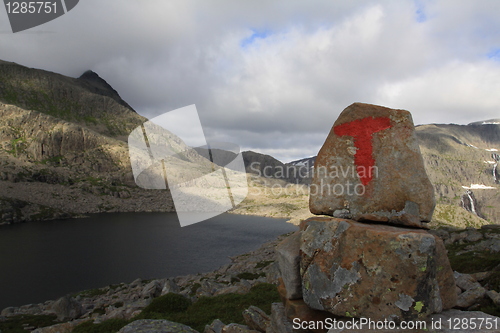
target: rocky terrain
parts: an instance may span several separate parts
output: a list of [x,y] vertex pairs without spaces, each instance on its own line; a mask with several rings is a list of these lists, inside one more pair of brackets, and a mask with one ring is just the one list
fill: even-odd
[[[278,285],[280,274],[276,261],[275,251],[276,245],[290,236],[284,235],[276,240],[265,244],[255,251],[232,258],[232,262],[212,272],[171,278],[163,278],[145,281],[138,279],[132,282],[84,291],[39,304],[30,304],[19,307],[2,309],[0,316],[0,330],[5,333],[18,327],[23,331],[34,331],[40,333],[70,332],[80,324],[79,332],[97,332],[100,327],[115,327],[107,332],[116,332],[122,327],[130,323],[144,328],[154,324],[164,325],[169,312],[165,309],[163,314],[149,311],[151,304],[166,300],[172,301],[171,294],[180,295],[193,304],[230,295],[248,295],[252,288],[257,289],[262,294],[270,294],[267,306],[259,305],[268,312],[264,314],[252,307],[249,312],[253,314],[253,320],[246,316],[241,317],[240,321],[232,324],[228,321],[214,320],[222,316],[210,318],[197,328],[199,332],[213,333],[230,332],[234,329],[240,332],[284,332],[291,327],[292,323],[285,319],[287,310],[281,303],[278,295],[268,284]],[[442,314],[443,318],[457,318],[466,314],[478,315],[479,311],[499,316],[500,309],[500,226],[494,225],[476,229],[442,228],[431,232],[442,239],[448,250],[450,261],[455,273],[458,302],[454,309]],[[251,303],[247,303],[240,311],[250,308]],[[443,330],[435,332],[454,332]]]

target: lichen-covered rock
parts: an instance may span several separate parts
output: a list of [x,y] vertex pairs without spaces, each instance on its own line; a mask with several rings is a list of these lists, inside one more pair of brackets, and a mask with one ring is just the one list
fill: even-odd
[[344,316],[365,317],[375,320],[409,320],[428,316],[454,306],[456,302],[455,282],[442,240],[423,230],[402,228],[384,225],[366,224],[350,220],[331,218],[330,220],[310,218],[302,235],[301,244],[301,270],[304,301],[313,309],[328,311],[336,315]]
[[118,333],[197,333],[199,332],[193,329],[188,326],[178,323],[166,320],[154,320],[146,319],[144,320],[138,320],[131,323],[127,325],[118,331]]
[[300,246],[301,232],[296,232],[284,240],[276,247],[277,259],[282,278],[285,286],[288,299],[298,299],[302,298],[302,286],[300,274],[300,252],[299,254]]
[[270,318],[264,311],[259,308],[255,306],[251,306],[242,312],[243,317],[248,327],[256,331],[265,332],[270,322]]
[[316,158],[313,179],[310,192],[310,209],[313,214],[322,214],[362,221],[367,220],[410,226],[427,227],[422,221],[430,221],[435,207],[434,189],[426,174],[411,115],[408,111],[391,109],[370,104],[354,103],[348,107],[340,114]]

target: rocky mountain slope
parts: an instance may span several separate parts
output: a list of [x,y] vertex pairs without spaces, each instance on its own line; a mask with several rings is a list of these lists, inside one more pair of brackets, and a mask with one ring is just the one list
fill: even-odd
[[167,191],[145,190],[135,186],[130,164],[126,139],[131,130],[142,124],[146,119],[138,114],[97,74],[89,71],[77,79],[45,71],[29,68],[12,63],[0,61],[0,222],[12,222],[56,218],[78,214],[115,211],[173,211],[172,199]]
[[[491,222],[500,223],[500,188],[494,176],[494,169],[497,163],[495,156],[500,150],[500,124],[489,121],[472,123],[467,125],[442,124],[417,126],[417,133],[427,172],[434,186],[438,199],[438,203],[455,206],[461,206],[479,216]],[[468,204],[471,194],[476,198],[476,204],[472,205]]]

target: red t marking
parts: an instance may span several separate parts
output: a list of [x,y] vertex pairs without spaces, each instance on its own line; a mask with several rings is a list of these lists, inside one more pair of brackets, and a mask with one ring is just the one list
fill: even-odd
[[373,118],[375,117],[368,117],[366,118],[356,120],[334,127],[335,134],[339,136],[352,136],[354,140],[354,145],[357,149],[357,150],[354,156],[354,161],[356,165],[358,175],[363,185],[367,185],[372,179],[372,171],[375,161],[373,158],[373,149],[372,138],[373,134],[388,128],[392,127],[390,119],[385,117]]

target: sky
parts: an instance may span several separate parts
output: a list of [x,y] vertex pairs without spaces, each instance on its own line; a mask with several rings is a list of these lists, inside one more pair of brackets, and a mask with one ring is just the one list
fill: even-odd
[[75,8],[55,20],[23,32],[12,33],[5,9],[0,7],[0,59],[76,77],[89,69],[99,74],[140,114],[151,118],[195,103],[207,139],[235,143],[243,150],[252,150],[273,156],[284,162],[316,155],[341,111],[355,101],[411,111],[415,124],[444,123],[462,124],[500,117],[500,0],[451,0],[321,1],[285,0],[281,1],[187,0],[81,0]]

